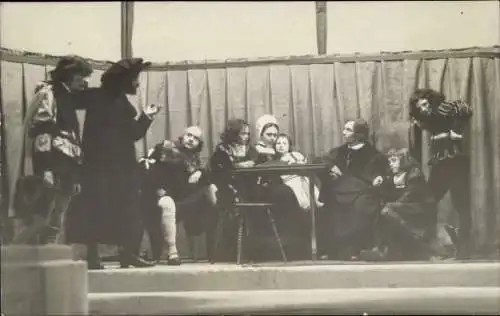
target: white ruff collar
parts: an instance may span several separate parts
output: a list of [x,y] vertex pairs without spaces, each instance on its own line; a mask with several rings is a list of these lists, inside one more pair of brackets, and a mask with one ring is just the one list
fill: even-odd
[[358,150],[362,148],[362,146],[363,148],[365,144],[363,143],[358,143],[360,144],[352,145],[348,145],[348,148],[354,150]]

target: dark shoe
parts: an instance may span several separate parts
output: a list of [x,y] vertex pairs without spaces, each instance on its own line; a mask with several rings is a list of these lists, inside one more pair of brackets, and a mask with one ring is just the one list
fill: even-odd
[[55,244],[57,234],[59,231],[59,229],[55,227],[50,226],[46,226],[40,234],[40,240],[41,244]]
[[88,269],[89,270],[103,270],[104,268],[104,266],[99,262],[89,262],[87,263]]
[[459,245],[458,248],[457,252],[456,259],[461,260],[466,260],[471,259],[471,253],[469,247],[466,245]]
[[100,257],[94,253],[93,255],[91,251],[90,256],[87,253],[87,264],[88,270],[103,270],[104,268],[104,266],[102,265]]
[[385,261],[387,257],[387,253],[383,251],[382,251],[378,248],[374,248],[370,250],[362,250],[360,254],[360,260],[365,261]]
[[167,265],[177,266],[181,265],[181,261],[180,258],[176,257],[178,258],[169,258],[167,262],[169,264]]
[[153,262],[147,261],[140,257],[136,256],[127,256],[126,258],[122,258],[120,261],[120,267],[123,268],[127,268],[131,266],[138,268],[153,267],[155,264]]

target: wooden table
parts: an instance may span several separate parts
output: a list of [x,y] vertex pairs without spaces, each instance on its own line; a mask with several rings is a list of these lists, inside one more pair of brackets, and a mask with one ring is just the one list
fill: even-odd
[[293,164],[291,165],[258,165],[254,167],[246,168],[235,168],[232,172],[233,175],[256,175],[260,176],[277,175],[291,175],[289,174],[304,176],[309,178],[309,187],[310,203],[311,207],[310,211],[311,217],[311,243],[312,259],[314,262],[317,258],[317,247],[316,224],[316,210],[314,187],[314,178],[319,172],[327,169],[326,164]]

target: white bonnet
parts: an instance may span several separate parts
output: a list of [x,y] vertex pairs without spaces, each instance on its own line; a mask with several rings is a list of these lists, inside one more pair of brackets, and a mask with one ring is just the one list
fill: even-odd
[[260,138],[262,134],[264,126],[265,126],[270,123],[275,124],[279,127],[278,122],[275,116],[268,114],[266,114],[262,116],[256,121],[256,127],[257,137],[259,137]]

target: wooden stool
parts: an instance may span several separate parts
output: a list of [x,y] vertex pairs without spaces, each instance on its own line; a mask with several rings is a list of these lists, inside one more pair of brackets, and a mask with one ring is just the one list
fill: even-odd
[[[271,213],[270,208],[272,207],[272,203],[258,202],[237,202],[233,204],[233,210],[238,220],[237,247],[237,264],[240,266],[243,249],[243,244],[244,234],[247,224],[247,217],[246,211],[251,208],[265,208],[277,243],[278,243],[283,261],[286,263],[287,259],[275,222],[274,218]],[[221,236],[223,231],[225,219],[229,217],[230,215],[226,209],[226,213],[222,215],[222,219],[218,221],[217,225],[213,251],[216,252],[218,248],[218,244],[222,236]],[[211,257],[211,263],[215,263],[214,256]]]

